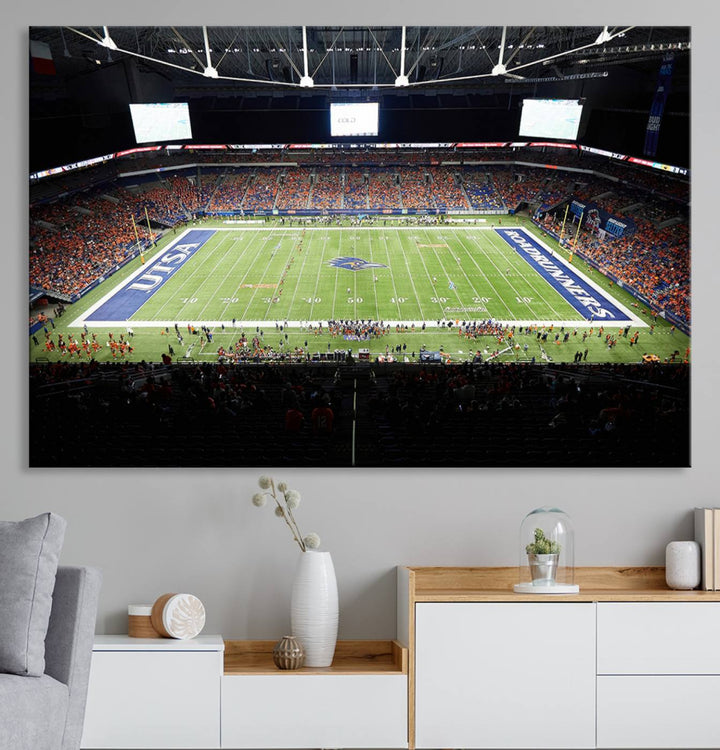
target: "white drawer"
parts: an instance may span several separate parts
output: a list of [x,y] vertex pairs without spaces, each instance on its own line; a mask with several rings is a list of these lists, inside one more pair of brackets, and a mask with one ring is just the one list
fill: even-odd
[[82,748],[202,748],[220,748],[220,721],[219,714],[222,662],[222,652],[206,651],[94,651],[92,657],[82,744]]
[[720,748],[720,676],[657,676],[599,676],[597,682],[597,748]]
[[223,677],[222,700],[222,748],[407,748],[407,675],[307,675],[286,673],[281,675],[227,675]]
[[[597,603],[597,674],[691,674],[720,675],[720,602],[689,603],[685,602],[621,603]],[[720,748],[720,734],[717,742]]]

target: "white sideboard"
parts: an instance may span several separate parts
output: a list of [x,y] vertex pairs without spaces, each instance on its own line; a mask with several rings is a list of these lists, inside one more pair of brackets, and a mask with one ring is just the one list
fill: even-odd
[[662,568],[582,568],[575,571],[580,594],[538,595],[513,593],[512,586],[517,580],[517,568],[428,568],[398,567],[398,637],[409,644],[409,748],[596,748],[720,748],[720,592],[668,590]]
[[84,729],[81,747],[90,749],[119,748],[195,748],[206,750],[220,747],[220,705],[224,644],[220,636],[201,636],[191,640],[131,638],[125,635],[96,636],[92,655]]
[[82,747],[88,749],[157,749],[386,748],[482,748],[585,749],[720,748],[720,592],[668,590],[662,568],[582,568],[575,571],[580,594],[538,595],[513,593],[516,568],[399,568],[397,641],[339,641],[332,667],[279,671],[272,662],[272,641],[225,641],[219,636],[201,636],[189,641],[97,635],[93,653]]

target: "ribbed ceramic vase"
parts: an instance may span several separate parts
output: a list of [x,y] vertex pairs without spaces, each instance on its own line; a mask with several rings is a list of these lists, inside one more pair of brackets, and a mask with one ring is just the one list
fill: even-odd
[[332,664],[337,640],[338,620],[338,595],[336,577],[330,552],[309,550],[301,553],[292,589],[291,610],[291,631],[305,650],[305,667],[326,667]]

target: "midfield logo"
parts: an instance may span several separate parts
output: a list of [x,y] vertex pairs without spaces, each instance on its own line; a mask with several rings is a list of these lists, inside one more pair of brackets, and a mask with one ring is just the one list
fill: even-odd
[[360,258],[347,256],[333,259],[327,262],[332,266],[354,271],[372,268],[387,268],[388,266],[378,263],[373,263]]

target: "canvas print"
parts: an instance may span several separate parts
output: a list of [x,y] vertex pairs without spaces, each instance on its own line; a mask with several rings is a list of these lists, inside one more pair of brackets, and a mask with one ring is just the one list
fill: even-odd
[[690,265],[690,27],[443,26],[324,27],[29,27],[29,466],[34,467],[218,467],[251,466],[380,467],[681,467],[691,464],[689,415],[691,350]]

